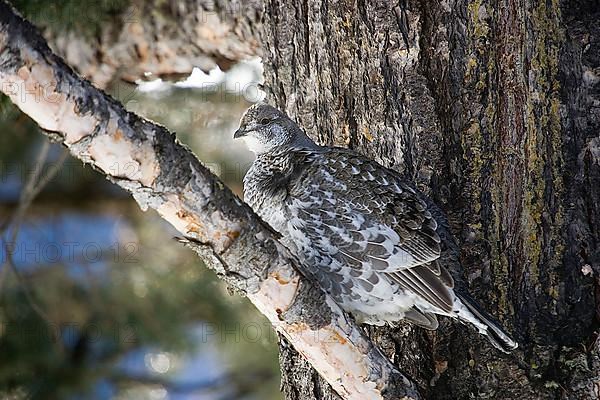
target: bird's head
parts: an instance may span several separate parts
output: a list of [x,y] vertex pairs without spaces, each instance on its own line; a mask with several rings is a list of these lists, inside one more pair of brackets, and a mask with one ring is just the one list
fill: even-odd
[[316,146],[302,131],[295,122],[282,112],[275,108],[265,103],[257,103],[248,109],[241,119],[239,129],[234,133],[234,138],[242,138],[250,150],[256,154],[262,154],[279,149],[284,151],[289,148],[314,148]]

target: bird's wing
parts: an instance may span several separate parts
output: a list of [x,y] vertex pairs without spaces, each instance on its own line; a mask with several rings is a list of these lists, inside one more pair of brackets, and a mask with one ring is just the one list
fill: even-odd
[[436,222],[415,190],[401,180],[395,172],[386,169],[371,161],[353,153],[335,149],[325,154],[316,162],[311,163],[289,188],[290,231],[301,232],[297,242],[305,253],[314,252],[314,257],[321,257],[318,263],[330,265],[332,273],[337,268],[349,268],[346,274],[361,282],[367,290],[372,289],[372,275],[385,276],[401,287],[420,296],[440,309],[448,311],[452,308],[453,296],[450,291],[454,283],[447,271],[437,263],[441,251]]

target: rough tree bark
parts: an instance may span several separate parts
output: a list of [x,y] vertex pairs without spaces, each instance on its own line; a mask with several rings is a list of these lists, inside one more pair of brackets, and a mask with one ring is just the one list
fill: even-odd
[[[512,331],[522,347],[511,358],[494,351],[471,330],[446,322],[434,335],[417,328],[370,329],[370,334],[402,370],[410,374],[427,398],[444,399],[490,398],[499,399],[600,399],[600,357],[597,337],[599,304],[600,240],[600,5],[597,1],[517,0],[513,1],[451,0],[437,2],[403,1],[307,1],[271,0],[266,3],[261,38],[269,99],[297,119],[309,134],[323,143],[352,147],[404,173],[435,199],[447,213],[461,246],[467,281],[479,300]],[[318,376],[290,347],[280,351],[284,385],[287,399],[336,398]]]
[[[225,22],[233,17],[233,32],[258,46],[247,51],[262,49],[269,99],[298,120],[308,133],[323,143],[350,146],[406,174],[435,199],[449,215],[454,233],[461,243],[467,281],[478,298],[514,333],[521,346],[515,357],[501,356],[466,328],[446,321],[435,335],[406,325],[398,329],[368,329],[371,336],[401,370],[414,378],[426,398],[447,399],[485,398],[510,399],[600,399],[600,351],[597,339],[600,260],[599,242],[600,202],[600,6],[596,0],[562,1],[515,0],[511,1],[453,0],[438,2],[399,1],[312,1],[268,0],[261,15],[254,7],[240,19],[238,1],[230,8],[217,1],[217,16]],[[287,345],[281,348],[283,386],[288,399],[305,398],[328,399],[338,397],[313,369]],[[127,65],[128,81],[144,71],[134,68],[139,53],[130,59],[114,57],[107,63],[117,75],[119,63]],[[150,18],[141,25],[161,38],[164,31],[190,39],[189,29],[170,30]],[[186,11],[205,6],[203,2],[185,1]],[[192,13],[183,12],[183,25],[194,24]],[[153,58],[157,47],[149,46],[147,57]]]

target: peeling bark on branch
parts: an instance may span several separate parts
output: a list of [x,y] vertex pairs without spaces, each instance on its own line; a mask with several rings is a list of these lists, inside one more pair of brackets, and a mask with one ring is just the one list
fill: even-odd
[[347,318],[336,304],[315,286],[298,274],[295,261],[286,249],[278,243],[276,234],[199,162],[197,158],[164,128],[126,111],[122,105],[79,77],[58,57],[53,54],[35,28],[17,15],[7,3],[0,1],[0,88],[24,112],[68,147],[72,155],[98,169],[112,181],[129,191],[143,209],[153,208],[183,234],[194,240],[190,244],[230,286],[245,293],[256,306],[330,384],[342,396],[349,399],[420,399],[415,386],[392,365],[352,321]]

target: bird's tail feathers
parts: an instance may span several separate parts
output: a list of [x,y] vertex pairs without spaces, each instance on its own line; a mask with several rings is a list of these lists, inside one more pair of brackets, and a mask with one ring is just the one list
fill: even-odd
[[456,292],[460,305],[455,303],[458,309],[458,316],[460,320],[471,323],[477,327],[481,333],[485,335],[494,346],[503,352],[508,353],[518,347],[518,343],[510,337],[497,320],[481,308],[477,302],[470,295]]

